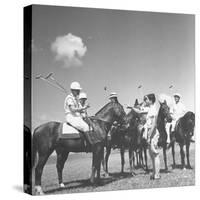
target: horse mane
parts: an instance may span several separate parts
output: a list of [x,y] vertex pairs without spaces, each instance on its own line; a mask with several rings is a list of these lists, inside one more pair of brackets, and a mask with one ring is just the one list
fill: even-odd
[[121,107],[123,110],[123,106],[117,101],[118,102],[109,102],[100,109],[95,115],[96,116],[103,112],[105,112],[112,104],[112,106],[117,105]]
[[110,104],[115,104],[113,102],[109,102],[101,108],[95,115],[95,116],[107,109]]

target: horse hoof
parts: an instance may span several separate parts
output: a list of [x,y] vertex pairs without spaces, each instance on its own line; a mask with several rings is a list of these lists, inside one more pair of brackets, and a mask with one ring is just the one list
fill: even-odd
[[111,176],[107,173],[106,173],[102,175],[106,178],[109,178]]
[[184,170],[185,172],[186,168],[184,166],[182,170]]
[[176,165],[174,163],[172,166],[172,169],[175,169],[176,167]]
[[44,191],[43,193],[41,186],[35,186],[35,195],[44,195]]
[[137,174],[134,172],[131,173],[132,176],[136,176]]
[[95,183],[94,179],[90,179],[90,182],[93,186]]
[[65,188],[65,187],[64,183],[60,183],[60,188]]
[[189,169],[193,169],[189,164],[187,168]]

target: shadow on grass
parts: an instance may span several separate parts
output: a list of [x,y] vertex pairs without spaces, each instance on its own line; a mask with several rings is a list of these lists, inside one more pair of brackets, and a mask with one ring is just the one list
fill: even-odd
[[[123,179],[132,177],[132,175],[130,173],[126,172],[122,173],[110,173],[108,178],[101,178],[99,182],[94,184],[91,184],[89,179],[84,179],[73,181],[63,183],[65,184],[65,188],[57,188],[46,191],[45,194],[49,194],[51,193],[58,192],[66,190],[77,189],[82,189],[87,187],[91,187],[95,188],[99,186],[103,186],[116,181],[120,179]],[[76,184],[74,185],[73,185],[70,184]],[[66,186],[69,185],[70,185],[72,186]]]
[[[174,165],[171,165],[173,169],[182,169],[183,170],[184,169],[182,165],[183,164],[178,164]],[[188,169],[193,169],[193,167],[186,165],[185,168]]]

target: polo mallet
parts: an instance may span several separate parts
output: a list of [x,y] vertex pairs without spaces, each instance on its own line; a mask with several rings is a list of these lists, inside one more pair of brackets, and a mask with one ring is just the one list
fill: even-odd
[[143,96],[142,85],[139,85],[137,89],[138,89],[139,97],[142,102],[143,100]]
[[170,94],[172,97],[173,93],[173,85],[170,85],[169,88]]
[[62,90],[64,89],[59,86],[55,84],[51,81],[50,81],[42,76],[41,74],[40,74],[35,77],[35,78],[39,80],[39,79],[42,80],[52,86],[58,89],[64,93],[66,93],[66,91]]
[[53,73],[52,72],[48,74],[45,78],[47,80],[51,79],[55,84],[63,90],[63,92],[67,93],[67,90],[63,87],[65,86],[61,86],[63,85],[61,84],[53,77]]

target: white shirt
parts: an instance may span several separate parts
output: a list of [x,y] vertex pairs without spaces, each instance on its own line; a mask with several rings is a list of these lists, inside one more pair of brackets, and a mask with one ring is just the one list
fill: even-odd
[[147,119],[146,117],[147,121],[148,122],[146,122],[148,127],[150,128],[152,125],[153,120],[157,115],[158,113],[155,102],[154,104],[150,106],[147,114]]
[[172,111],[172,115],[174,119],[175,117],[175,120],[177,120],[182,117],[185,113],[186,110],[184,104],[180,102],[176,103],[173,105]]
[[80,108],[81,106],[78,98],[76,98],[71,94],[69,95],[65,98],[64,105],[65,114],[70,114],[70,113],[76,116],[80,116],[80,113],[78,112],[72,112],[72,110],[68,107],[73,106],[76,108]]

